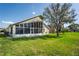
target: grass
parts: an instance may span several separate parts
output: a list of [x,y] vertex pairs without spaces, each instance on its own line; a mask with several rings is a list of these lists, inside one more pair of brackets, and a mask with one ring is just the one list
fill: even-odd
[[59,38],[56,37],[55,34],[51,34],[43,36],[37,37],[23,38],[9,38],[3,35],[0,35],[0,55],[3,56],[79,56],[79,33],[77,32],[66,32],[68,33],[61,34]]

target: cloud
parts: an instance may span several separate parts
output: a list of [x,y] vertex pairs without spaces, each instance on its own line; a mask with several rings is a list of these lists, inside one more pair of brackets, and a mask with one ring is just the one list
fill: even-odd
[[9,21],[2,21],[2,23],[7,24],[13,24],[15,22]]
[[32,12],[33,15],[37,14],[35,13],[37,12]]

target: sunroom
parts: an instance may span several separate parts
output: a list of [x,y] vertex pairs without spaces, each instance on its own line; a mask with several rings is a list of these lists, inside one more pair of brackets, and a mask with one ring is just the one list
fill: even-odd
[[43,35],[44,33],[48,33],[49,32],[48,28],[44,25],[43,20],[38,16],[31,18],[27,20],[22,21],[11,25],[8,27],[8,31],[10,36],[15,37],[22,37],[26,36],[29,37],[34,36]]

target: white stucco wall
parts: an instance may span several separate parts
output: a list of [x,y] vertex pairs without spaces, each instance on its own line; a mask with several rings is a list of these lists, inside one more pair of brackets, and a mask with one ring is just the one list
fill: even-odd
[[39,22],[43,20],[38,17],[35,18],[31,19],[32,20],[28,19],[30,20],[27,19],[26,21],[19,23],[20,24],[32,22]]
[[16,29],[15,25],[13,25],[12,32],[12,36],[14,36],[16,31]]
[[40,36],[45,35],[47,34],[39,33],[37,34],[16,34],[11,37],[17,38],[20,37],[29,37]]
[[48,34],[49,33],[49,29],[44,25],[43,26],[43,32],[44,34]]

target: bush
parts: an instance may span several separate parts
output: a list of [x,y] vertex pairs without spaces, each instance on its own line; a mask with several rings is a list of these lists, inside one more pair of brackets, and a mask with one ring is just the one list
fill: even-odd
[[68,32],[70,31],[66,28],[65,28],[61,31],[64,32]]
[[0,34],[0,37],[6,37],[6,35],[4,34]]

